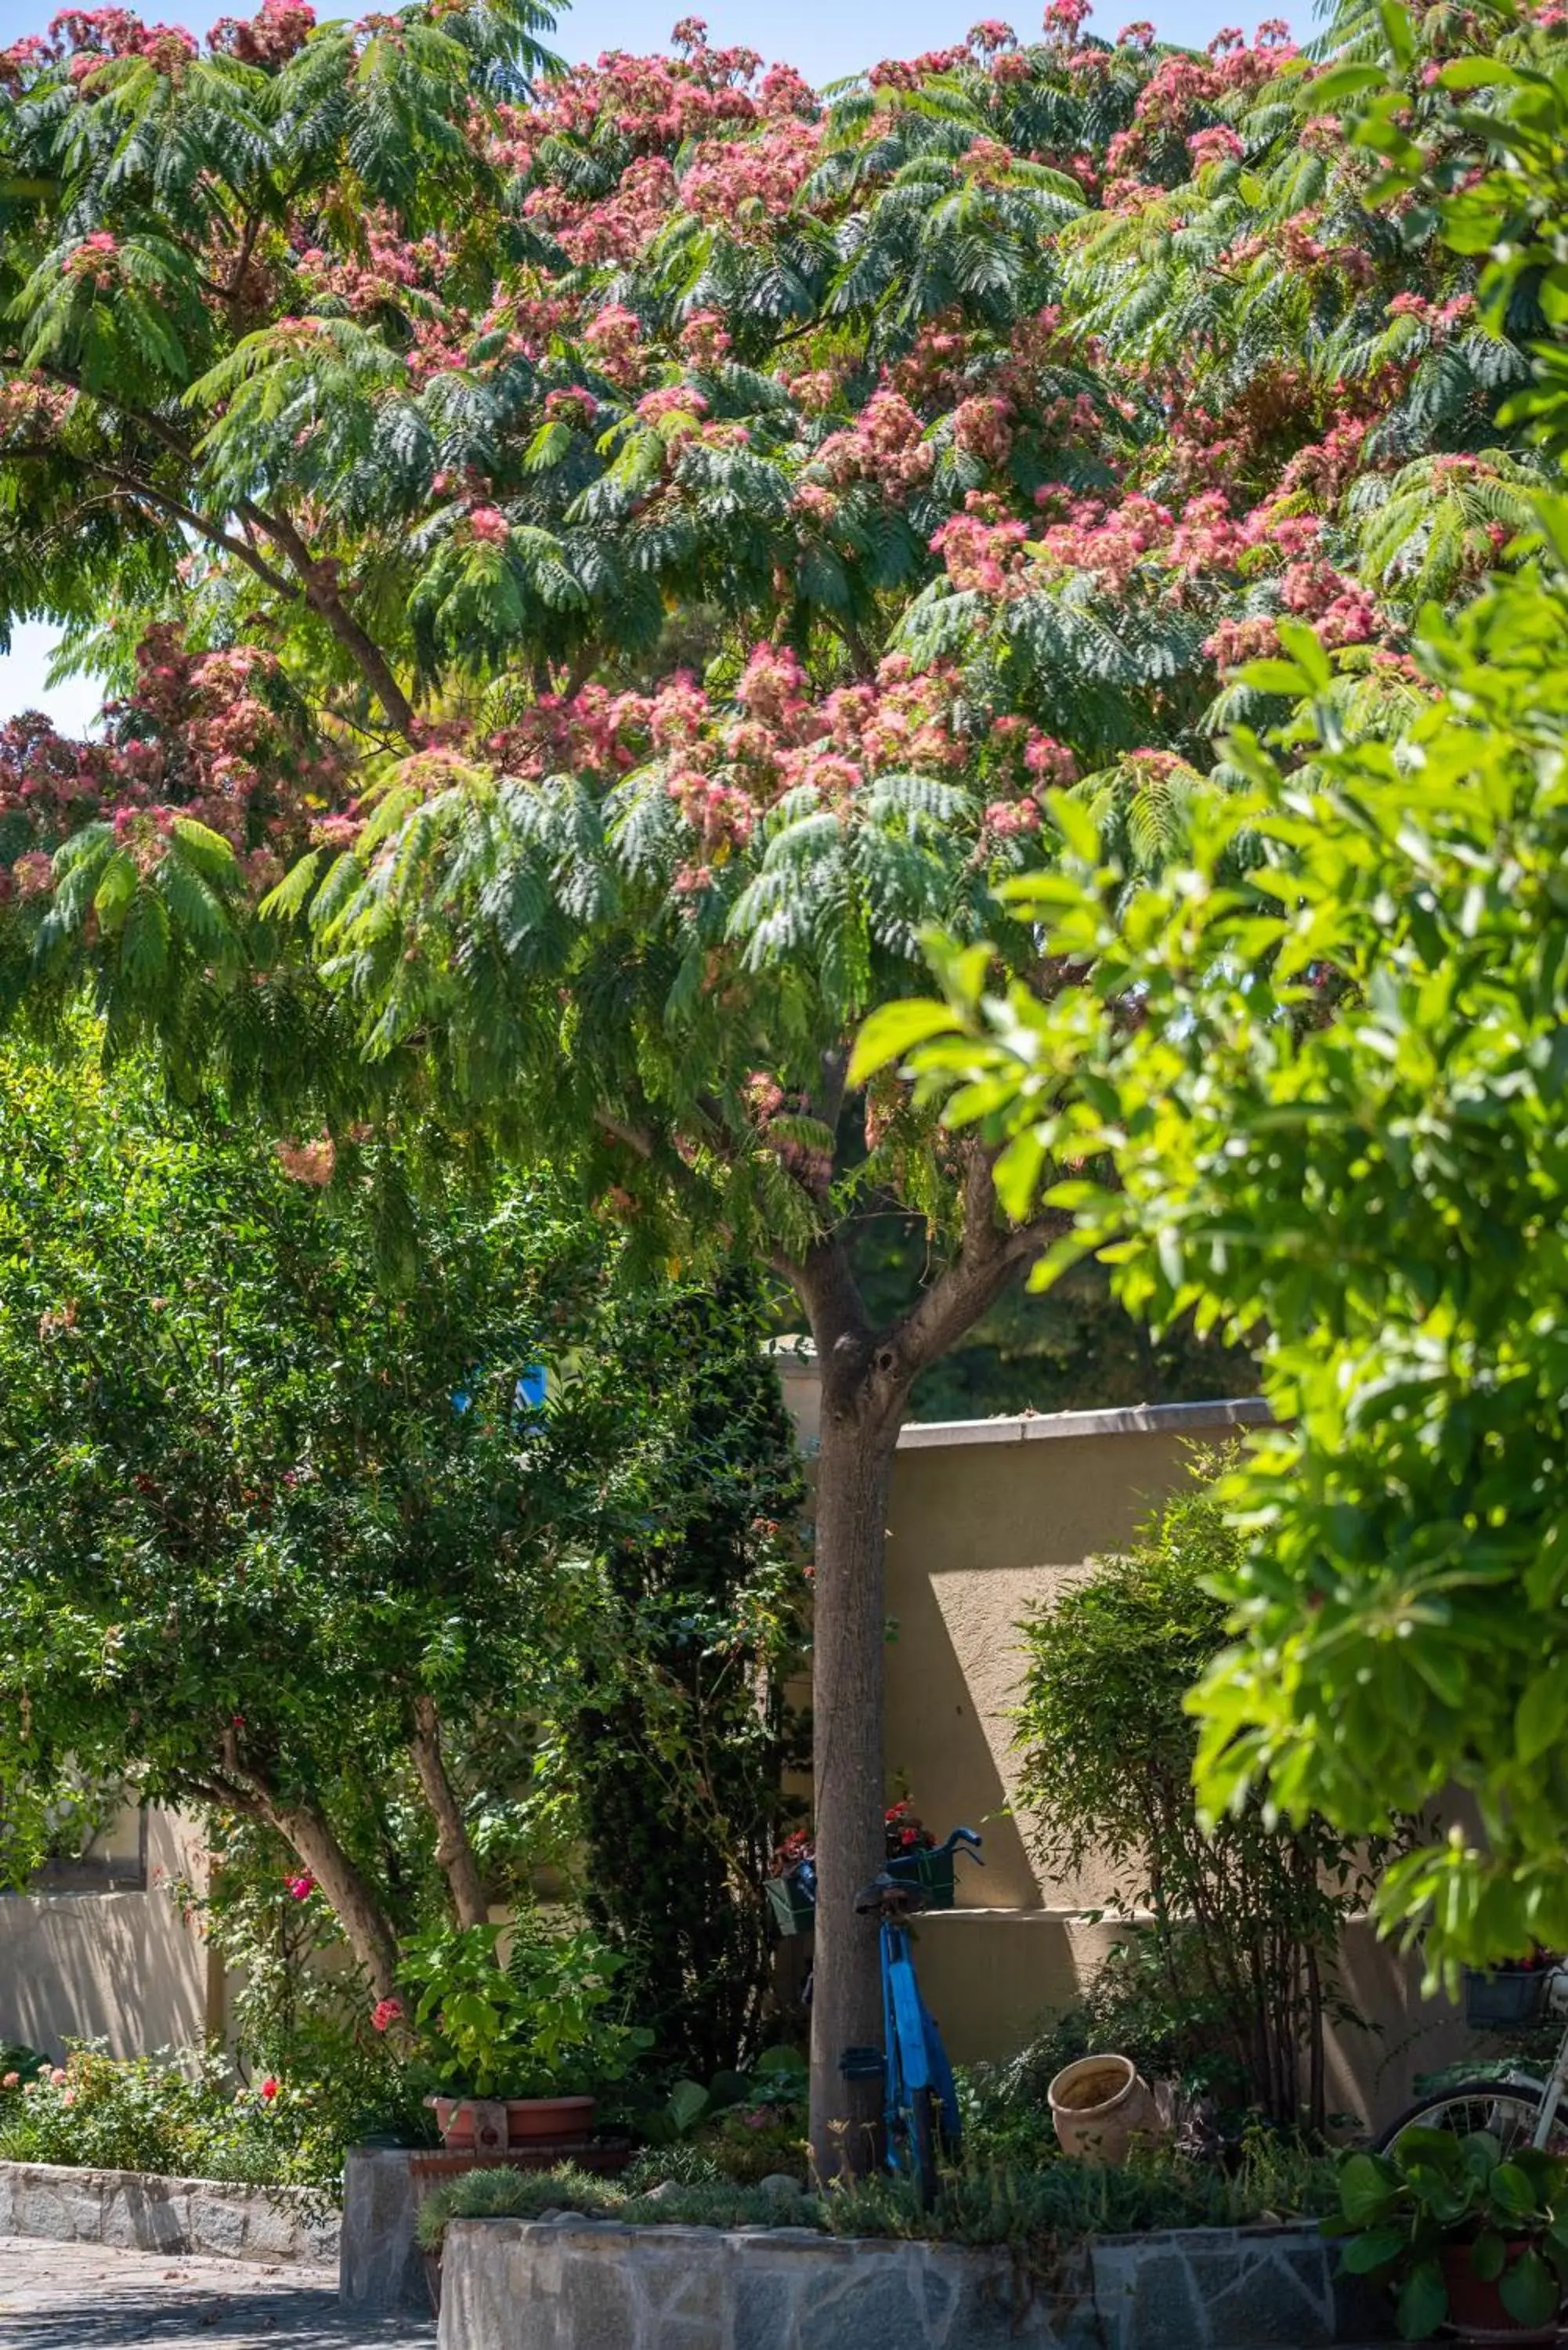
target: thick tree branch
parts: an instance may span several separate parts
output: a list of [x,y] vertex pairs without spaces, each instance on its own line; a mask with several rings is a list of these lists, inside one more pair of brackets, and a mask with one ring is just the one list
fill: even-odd
[[816,1345],[826,1399],[862,1378],[873,1342],[873,1332],[841,1233],[831,1232],[814,1242],[802,1258],[790,1263],[788,1274],[805,1308]]
[[[344,648],[377,697],[396,732],[411,744],[418,739],[415,713],[384,652],[351,613],[330,567],[317,561],[301,534],[285,515],[271,513],[247,499],[236,510],[286,554],[297,577],[297,587],[270,567],[257,569],[263,559],[215,525],[149,484],[147,493],[213,543],[223,546],[279,592],[302,596]],[[188,467],[195,464],[195,453],[186,438],[157,414],[118,402],[103,402],[67,370],[48,366],[43,371],[53,380],[152,434]],[[112,470],[94,459],[76,459],[109,478]]]
[[[397,1937],[374,1889],[345,1849],[324,1814],[309,1804],[286,1802],[257,1770],[240,1759],[238,1732],[231,1728],[222,1738],[220,1759],[211,1773],[212,1791],[219,1802],[262,1821],[292,1847],[333,1910],[376,2000],[389,1998],[396,1989],[398,1968]],[[192,1787],[202,1790],[202,1781],[192,1773]]]
[[286,554],[298,576],[304,598],[348,652],[376,695],[392,725],[411,745],[418,738],[415,712],[383,651],[356,619],[337,585],[334,567],[317,561],[301,534],[285,516],[270,514],[249,501],[243,501],[237,511]]
[[0,462],[65,461],[119,489],[123,494],[151,503],[207,540],[234,555],[275,592],[292,596],[296,591],[291,582],[270,566],[259,553],[155,484],[124,467],[62,449],[54,443],[18,444],[0,449]]
[[620,1142],[647,1164],[654,1158],[654,1141],[646,1130],[632,1126],[610,1112],[600,1108],[594,1113],[594,1122],[608,1139]]
[[413,1701],[414,1730],[410,1743],[424,1797],[437,1826],[436,1860],[446,1877],[459,1924],[466,1928],[488,1924],[489,1910],[476,1859],[458,1798],[447,1771],[441,1746],[440,1717],[433,1699],[428,1692],[421,1691]]
[[1037,1219],[1023,1226],[1007,1227],[999,1223],[990,1154],[973,1140],[966,1143],[963,1187],[964,1232],[958,1254],[888,1334],[877,1352],[891,1351],[907,1382],[951,1348],[1006,1291],[1022,1269],[1033,1263],[1053,1237],[1068,1227],[1070,1219],[1064,1214]]

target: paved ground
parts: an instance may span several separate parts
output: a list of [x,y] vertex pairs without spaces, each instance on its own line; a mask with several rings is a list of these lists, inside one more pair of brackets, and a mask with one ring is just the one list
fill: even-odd
[[88,2345],[196,2344],[213,2350],[434,2350],[435,2328],[395,2320],[381,2325],[347,2323],[338,2310],[336,2271],[119,2251],[96,2246],[0,2236],[0,2350],[88,2350]]

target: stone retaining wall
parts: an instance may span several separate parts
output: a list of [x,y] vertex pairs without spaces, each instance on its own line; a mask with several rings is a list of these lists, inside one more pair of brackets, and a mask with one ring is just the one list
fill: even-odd
[[1335,2341],[1367,2340],[1370,2313],[1364,2299],[1343,2300],[1334,2277],[1334,2255],[1313,2227],[1198,2230],[1103,2240],[1071,2258],[1061,2275],[1031,2279],[1007,2254],[924,2243],[826,2238],[807,2230],[635,2227],[569,2215],[554,2221],[462,2220],[448,2227],[443,2255],[440,2350],[1324,2350]]
[[254,2261],[332,2265],[338,2256],[338,2221],[318,2195],[298,2189],[261,2187],[171,2178],[140,2172],[0,2162],[0,2234],[99,2244],[177,2255],[233,2257]]
[[397,2313],[430,2315],[431,2301],[423,2260],[413,2235],[420,2194],[411,2168],[418,2153],[410,2149],[355,2147],[347,2152],[340,2245],[339,2293],[345,2308],[362,2317],[378,2318]]

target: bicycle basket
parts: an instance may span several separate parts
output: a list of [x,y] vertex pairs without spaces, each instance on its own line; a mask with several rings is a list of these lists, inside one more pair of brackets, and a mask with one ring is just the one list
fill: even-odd
[[1466,2025],[1473,2029],[1515,2028],[1534,2022],[1542,2012],[1551,1970],[1542,1967],[1532,1969],[1501,1969],[1491,1972],[1465,1969],[1463,1981],[1463,2008]]

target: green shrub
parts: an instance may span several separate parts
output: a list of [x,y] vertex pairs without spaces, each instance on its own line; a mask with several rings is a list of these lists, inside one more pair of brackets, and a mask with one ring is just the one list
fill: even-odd
[[1185,1701],[1227,1639],[1225,1603],[1215,1595],[1234,1574],[1245,1543],[1218,1501],[1219,1458],[1197,1455],[1190,1482],[1151,1516],[1127,1554],[1106,1558],[1023,1626],[1027,1661],[1016,1741],[1023,1752],[1019,1805],[1034,1813],[1033,1846],[1054,1877],[1076,1876],[1092,1864],[1109,1870],[1117,1908],[1148,1914],[1147,1941],[1165,1982],[1142,2021],[1152,2031],[1161,2006],[1169,2030],[1157,2066],[1230,2106],[1235,2117],[1256,2111],[1283,2129],[1325,2127],[1324,2017],[1347,2012],[1334,1974],[1344,1921],[1366,1904],[1394,1841],[1345,1835],[1314,1813],[1285,1821],[1257,1794],[1207,1829],[1199,1823],[1193,1784],[1198,1731]]
[[1155,2152],[1116,2169],[1064,2158],[1034,2169],[969,2162],[943,2176],[936,2202],[923,2213],[911,2184],[885,2174],[836,2185],[826,2194],[793,2197],[709,2178],[680,2183],[680,2149],[642,2158],[623,2182],[590,2178],[566,2168],[546,2174],[487,2168],[461,2175],[440,2185],[421,2208],[416,2229],[424,2249],[435,2251],[452,2219],[503,2216],[527,2219],[562,2209],[641,2224],[812,2226],[837,2235],[925,2239],[971,2245],[1008,2247],[1041,2273],[1075,2244],[1098,2235],[1319,2216],[1338,2208],[1335,2162],[1261,2132],[1231,2168]]
[[[460,2174],[438,2186],[420,2207],[416,2221],[417,2240],[426,2251],[439,2250],[447,2224],[454,2219],[497,2217],[535,2219],[547,2210],[573,2210],[588,2216],[622,2219],[628,2224],[683,2224],[724,2228],[780,2223],[781,2204],[775,2196],[719,2179],[703,2179],[678,2186],[676,2192],[645,2190],[633,2193],[618,2183],[588,2176],[566,2166],[549,2172],[524,2172],[497,2168]],[[821,2205],[804,2195],[791,2201],[787,2214],[792,2224],[818,2224]]]
[[1338,2205],[1334,2159],[1260,2132],[1232,2168],[1157,2151],[1135,2157],[1124,2167],[1093,2165],[1063,2156],[1033,2168],[969,2160],[941,2177],[935,2203],[922,2213],[913,2183],[884,2173],[836,2185],[823,2201],[826,2225],[835,2234],[931,2239],[962,2244],[1010,2246],[1036,2266],[1048,2263],[1075,2244],[1097,2236],[1175,2228],[1227,2225],[1324,2215]]
[[392,2067],[345,2064],[318,2075],[259,2074],[248,2084],[238,2081],[219,2051],[168,2052],[125,2060],[110,2057],[99,2043],[72,2045],[65,2062],[0,2093],[0,2158],[150,2172],[164,2176],[309,2188],[335,2197],[340,2192],[344,2151],[374,2126],[378,2115],[399,2102]]
[[683,2186],[708,2185],[720,2182],[725,2176],[711,2154],[701,2147],[689,2142],[662,2147],[647,2147],[636,2154],[621,2178],[627,2193],[639,2193],[670,2181]]

